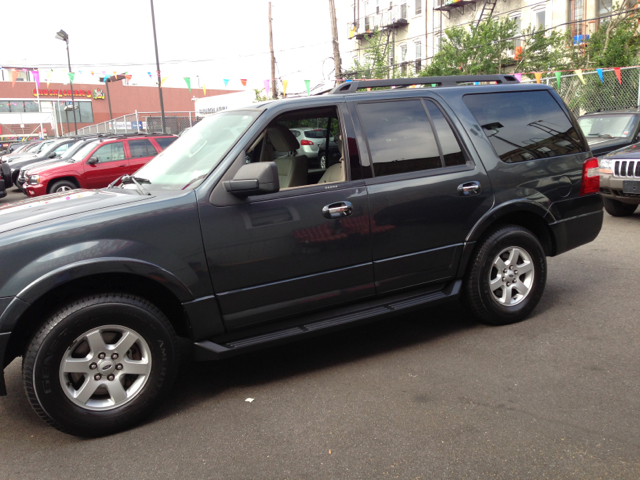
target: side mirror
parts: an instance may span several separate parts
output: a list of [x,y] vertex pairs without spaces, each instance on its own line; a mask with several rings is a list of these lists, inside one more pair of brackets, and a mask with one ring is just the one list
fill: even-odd
[[52,152],[48,155],[49,156],[47,157],[51,159],[56,157],[57,156],[55,152]]
[[259,162],[244,165],[240,168],[232,180],[223,181],[226,191],[238,197],[243,198],[252,195],[258,195],[279,192],[279,180],[277,166],[274,162]]
[[98,164],[99,160],[98,158],[94,156],[89,158],[86,163],[90,165]]

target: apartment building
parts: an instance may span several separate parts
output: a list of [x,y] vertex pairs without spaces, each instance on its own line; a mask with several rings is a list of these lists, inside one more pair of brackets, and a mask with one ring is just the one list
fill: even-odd
[[[614,0],[409,0],[401,1],[379,0],[343,0],[343,8],[348,11],[347,39],[348,51],[343,55],[344,69],[348,71],[355,60],[362,62],[370,34],[379,30],[387,46],[390,64],[401,73],[408,71],[419,71],[437,52],[446,29],[453,26],[463,26],[470,28],[486,17],[515,19],[520,30],[530,27],[548,29],[555,28],[568,30],[575,44],[583,43],[597,28],[601,19],[610,14],[614,5]],[[635,0],[621,0],[630,4],[635,4]]]

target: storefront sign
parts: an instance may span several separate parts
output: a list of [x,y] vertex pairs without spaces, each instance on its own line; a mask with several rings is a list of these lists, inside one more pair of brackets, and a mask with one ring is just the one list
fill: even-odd
[[96,99],[105,99],[105,95],[103,91],[100,89],[95,89],[93,94],[93,98]]
[[[34,97],[38,96],[45,97],[49,96],[62,97],[71,97],[71,90],[53,89],[33,89],[33,93]],[[81,89],[79,90],[73,90],[73,95],[76,97],[84,97],[91,98],[92,94],[91,90],[85,90]],[[104,98],[104,96],[100,97],[94,96],[94,98]]]

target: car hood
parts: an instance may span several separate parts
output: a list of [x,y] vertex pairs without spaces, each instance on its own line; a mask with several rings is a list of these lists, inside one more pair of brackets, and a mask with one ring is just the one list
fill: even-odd
[[66,166],[74,165],[75,162],[69,162],[65,160],[55,159],[51,159],[38,162],[34,163],[24,168],[29,174],[40,174],[44,172],[49,169]]
[[619,149],[611,152],[606,155],[606,158],[611,159],[619,158],[632,159],[640,159],[640,144],[634,144]]
[[628,145],[631,139],[622,137],[620,138],[587,138],[588,143],[594,156],[600,156],[617,149]]
[[0,206],[0,233],[46,221],[102,209],[114,207],[130,203],[143,201],[154,198],[154,196],[140,195],[132,191],[125,193],[112,190],[80,190],[52,194]]
[[7,161],[9,163],[13,163],[26,159],[36,158],[37,154],[28,153],[26,154],[19,154],[6,156],[3,160]]

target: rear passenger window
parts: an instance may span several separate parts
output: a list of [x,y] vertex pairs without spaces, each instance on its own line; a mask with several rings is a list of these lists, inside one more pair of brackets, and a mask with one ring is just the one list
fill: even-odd
[[513,92],[464,95],[463,100],[478,122],[500,158],[507,163],[512,163],[543,158],[579,153],[588,151],[570,120],[550,93],[543,91],[532,91],[528,92]]
[[382,176],[433,169],[442,167],[441,159],[432,128],[421,100],[410,100],[362,104],[357,105],[360,120],[365,132],[373,163],[375,176]]
[[433,102],[425,101],[428,110],[440,143],[444,160],[445,166],[453,166],[466,165],[466,161],[460,145],[451,127],[440,108],[436,106]]
[[[161,148],[163,150],[165,149],[175,141],[179,137],[167,137],[163,138],[155,138],[155,140]],[[152,154],[155,155],[155,154],[156,153]]]
[[143,140],[133,140],[128,142],[130,151],[131,158],[140,158],[144,157],[155,156],[157,153],[155,149],[149,140],[145,139]]

